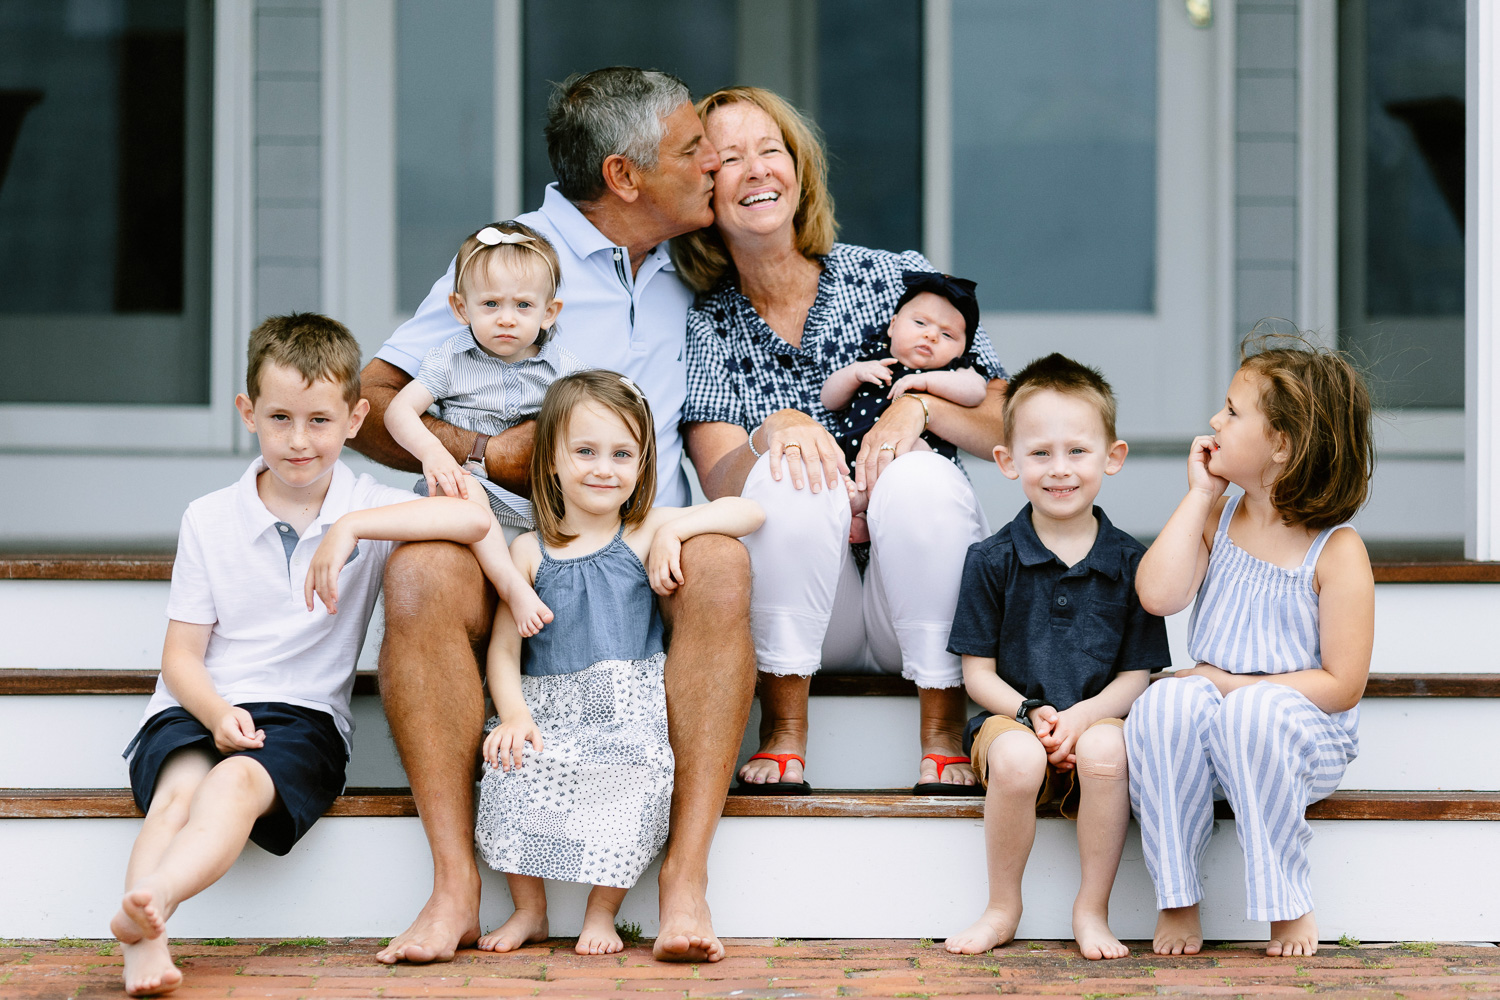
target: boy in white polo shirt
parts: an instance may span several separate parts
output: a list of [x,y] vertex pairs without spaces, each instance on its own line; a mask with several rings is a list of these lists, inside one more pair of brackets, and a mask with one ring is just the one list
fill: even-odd
[[446,539],[471,545],[485,536],[491,517],[482,489],[472,491],[479,499],[419,498],[353,473],[339,459],[344,441],[354,436],[369,407],[359,394],[360,348],[343,325],[317,314],[268,318],[251,336],[246,391],[235,400],[245,426],[258,437],[261,454],[237,483],[192,502],[184,516],[173,573],[161,674],[140,730],[126,751],[135,800],[146,816],[128,862],[125,896],[110,928],[123,945],[125,988],[134,996],[173,990],[182,980],[167,947],[165,923],[178,905],[222,877],[250,839],[274,854],[285,855],[343,789],[351,728],[350,703],[355,665],[379,588],[385,559],[397,540]]

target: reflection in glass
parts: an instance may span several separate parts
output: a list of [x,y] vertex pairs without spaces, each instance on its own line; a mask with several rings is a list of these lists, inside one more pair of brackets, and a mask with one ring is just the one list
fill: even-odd
[[0,402],[199,403],[207,401],[206,242],[208,4],[202,0],[173,3],[160,0],[0,0]]
[[954,0],[952,10],[954,267],[959,274],[978,280],[984,308],[1017,311],[1153,311],[1156,279],[1157,0],[1113,0],[1104,4],[1075,0]]
[[1464,235],[1463,230],[1465,47],[1464,0],[1387,0],[1379,4],[1341,4],[1341,343],[1369,366],[1376,395],[1382,406],[1463,406]]
[[494,219],[495,85],[494,0],[397,0],[397,126],[397,309],[412,314],[450,261],[465,236]]

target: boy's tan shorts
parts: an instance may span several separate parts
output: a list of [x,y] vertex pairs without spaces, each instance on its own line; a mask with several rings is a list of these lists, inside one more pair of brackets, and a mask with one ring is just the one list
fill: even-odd
[[[1060,769],[1049,762],[1044,779],[1039,789],[1036,802],[1038,808],[1055,803],[1061,814],[1068,819],[1076,819],[1080,791],[1076,768]],[[995,738],[1006,732],[1019,731],[1036,736],[1030,728],[1015,719],[996,715],[986,719],[973,739],[971,763],[981,785],[987,787],[988,753]],[[1100,719],[1090,726],[1108,725],[1123,729],[1125,721],[1115,718]]]

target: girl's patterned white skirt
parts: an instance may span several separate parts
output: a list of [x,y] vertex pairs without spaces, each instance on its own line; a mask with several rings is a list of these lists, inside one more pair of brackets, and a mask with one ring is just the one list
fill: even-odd
[[[632,887],[666,841],[675,761],[669,744],[663,674],[664,652],[647,659],[601,661],[577,672],[521,677],[522,694],[542,735],[542,751],[525,746],[522,768],[505,771],[484,766],[476,822],[475,842],[486,863],[498,871],[614,887]],[[486,733],[498,724],[498,717],[486,723]]]

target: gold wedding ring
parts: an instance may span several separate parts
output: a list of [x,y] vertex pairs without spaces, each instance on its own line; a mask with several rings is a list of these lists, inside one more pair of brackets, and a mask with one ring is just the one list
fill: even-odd
[[880,446],[878,450],[881,451],[889,451],[894,452],[897,450],[895,444],[887,443]]
[[793,442],[794,443],[789,443],[783,446],[783,451],[795,448],[800,451],[800,444]]

